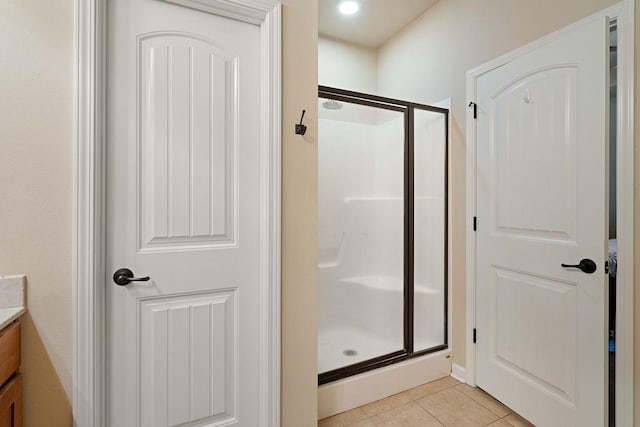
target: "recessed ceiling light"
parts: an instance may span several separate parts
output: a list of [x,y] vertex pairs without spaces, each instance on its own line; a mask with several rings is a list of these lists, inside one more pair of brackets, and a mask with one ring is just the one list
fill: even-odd
[[360,0],[339,0],[337,5],[340,12],[345,15],[350,15],[354,14],[358,12],[360,8]]

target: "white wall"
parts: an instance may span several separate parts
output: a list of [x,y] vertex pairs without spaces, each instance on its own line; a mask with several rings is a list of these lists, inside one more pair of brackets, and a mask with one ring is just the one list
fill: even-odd
[[318,39],[318,83],[321,85],[362,92],[375,94],[377,86],[377,54],[375,50],[323,37]]

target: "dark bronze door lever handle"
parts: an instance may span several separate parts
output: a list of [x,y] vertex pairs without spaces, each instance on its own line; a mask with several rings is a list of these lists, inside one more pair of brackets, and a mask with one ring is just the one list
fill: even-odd
[[113,280],[117,285],[121,286],[125,286],[132,282],[138,281],[139,282],[145,282],[150,280],[150,277],[148,276],[136,278],[131,270],[126,268],[124,268],[116,271],[113,276]]
[[595,262],[593,260],[589,259],[583,259],[579,262],[580,263],[575,265],[565,264],[561,264],[562,267],[567,268],[575,268],[579,269],[583,272],[588,274],[592,274],[593,273],[597,270],[597,266]]

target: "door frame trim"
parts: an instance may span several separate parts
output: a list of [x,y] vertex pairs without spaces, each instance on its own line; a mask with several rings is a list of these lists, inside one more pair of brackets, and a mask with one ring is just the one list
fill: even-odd
[[[105,197],[106,175],[105,159],[106,93],[106,0],[74,0],[74,99],[73,184],[73,238],[72,242],[73,276],[73,425],[99,427],[104,426],[107,412],[105,371],[106,365],[105,345],[106,331],[106,279],[105,260],[106,246],[105,218],[106,208]],[[260,26],[261,84],[260,116],[261,170],[260,203],[261,207],[260,266],[260,426],[279,426],[280,422],[281,261],[281,0],[163,0],[188,7]]]
[[[634,381],[634,233],[634,29],[634,0],[625,0],[615,5],[550,34],[467,72],[466,81],[467,104],[476,101],[477,79],[486,73],[510,62],[516,58],[556,39],[565,33],[586,22],[607,16],[618,21],[618,61],[617,176],[617,223],[618,255],[616,313],[616,424],[622,426],[633,425]],[[473,340],[476,316],[476,234],[473,227],[473,218],[477,215],[476,206],[476,121],[473,116],[473,108],[468,108],[466,120],[466,144],[467,148],[466,171],[466,208],[467,212],[466,243],[466,383],[476,386],[476,350]]]

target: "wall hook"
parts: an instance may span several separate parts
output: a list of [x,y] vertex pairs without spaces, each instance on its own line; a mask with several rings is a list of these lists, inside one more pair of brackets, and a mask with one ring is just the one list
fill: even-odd
[[303,120],[306,112],[306,110],[303,110],[302,113],[301,120],[300,118],[300,123],[295,125],[295,134],[298,135],[305,135],[307,130],[307,126],[303,124]]

